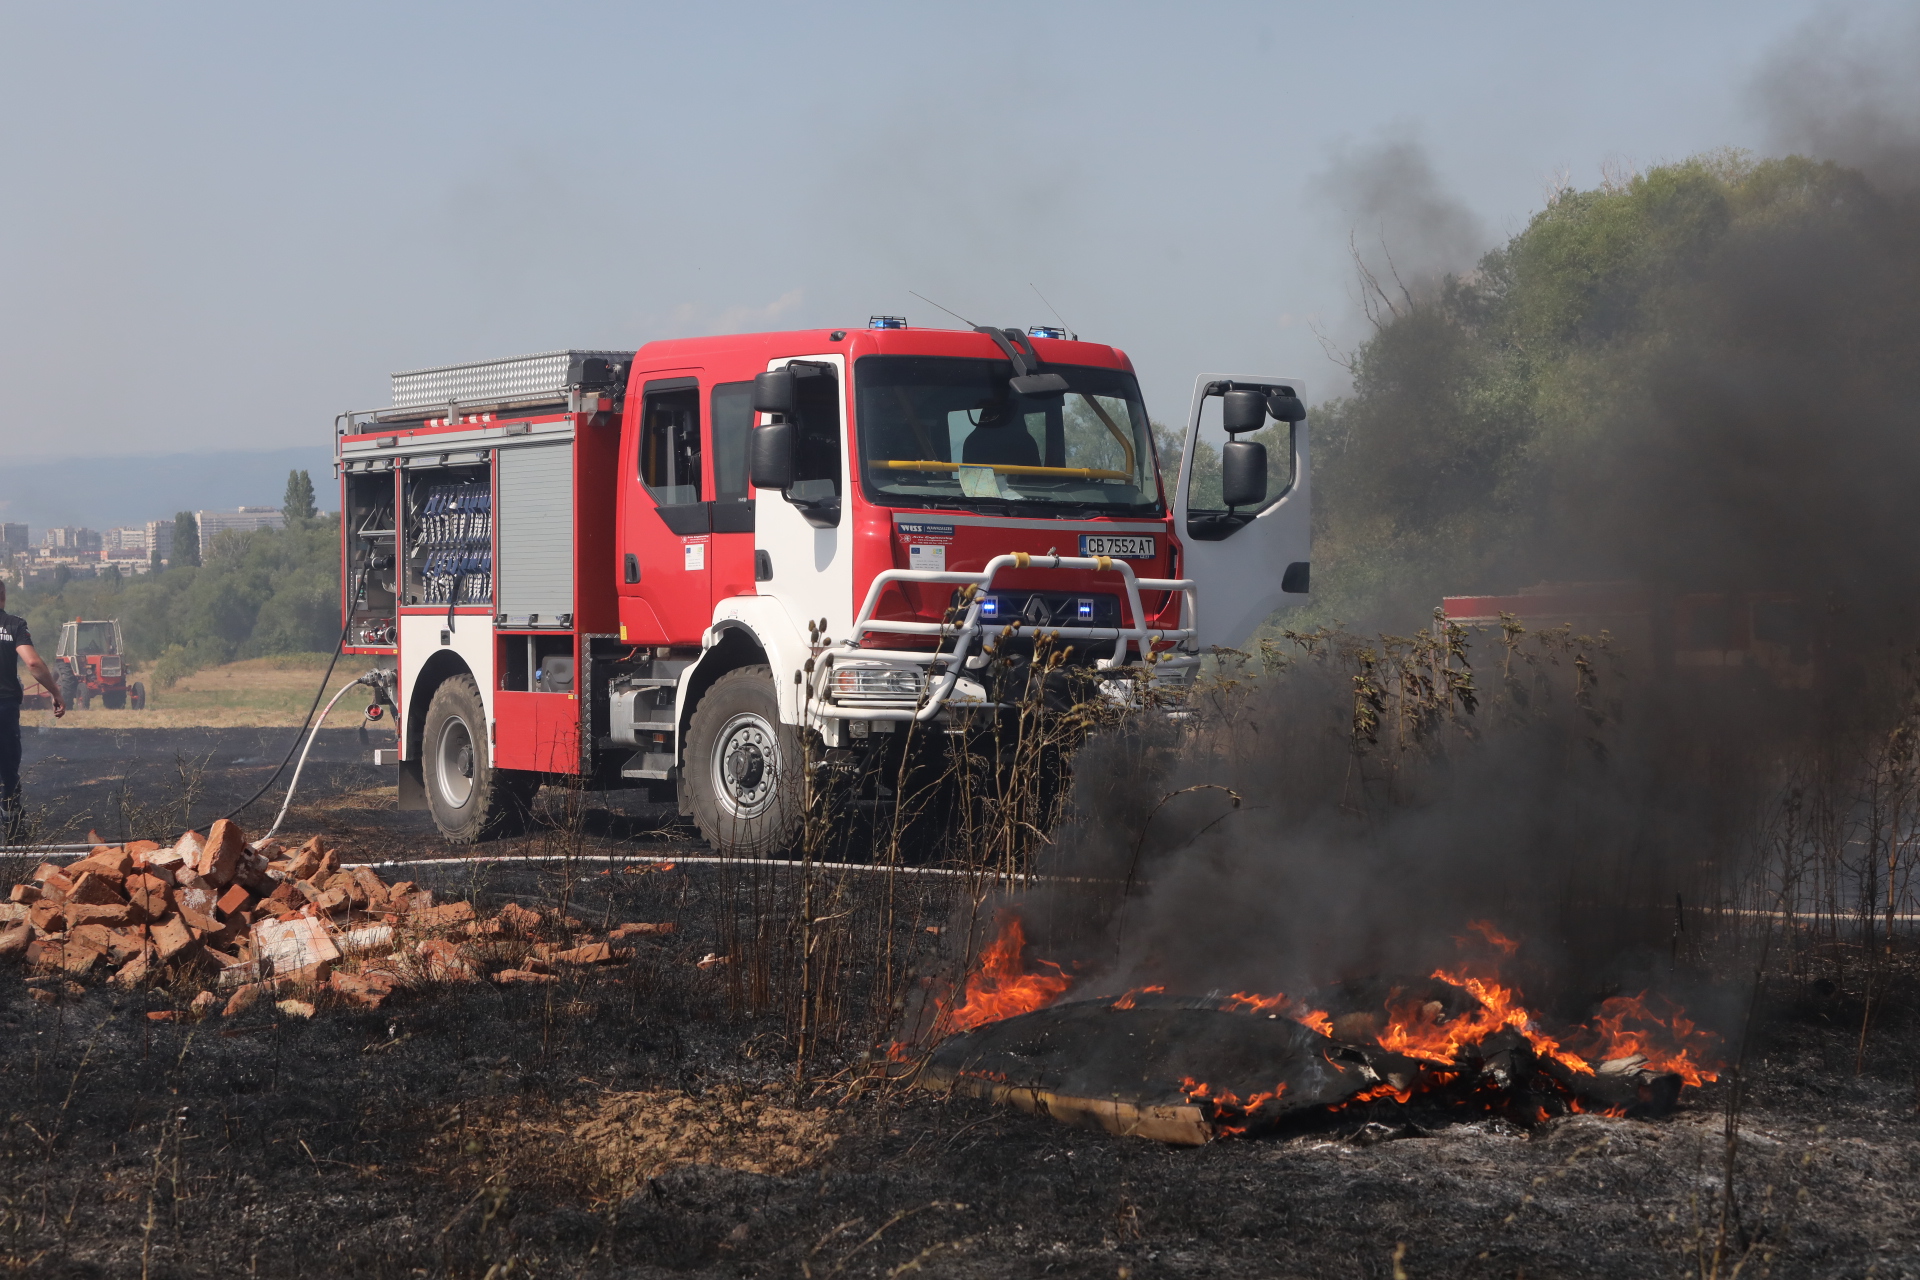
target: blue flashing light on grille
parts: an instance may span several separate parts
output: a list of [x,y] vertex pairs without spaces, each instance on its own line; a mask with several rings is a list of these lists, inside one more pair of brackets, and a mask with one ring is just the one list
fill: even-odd
[[1079,621],[1090,622],[1094,619],[1095,601],[1087,598],[1082,598],[1077,600],[1076,614]]
[[908,327],[906,317],[897,316],[876,315],[869,318],[869,329],[886,330],[904,329]]
[[998,619],[999,601],[997,597],[989,595],[981,598],[980,603],[979,618],[984,619]]
[[1070,340],[1071,336],[1066,328],[1062,326],[1035,325],[1029,328],[1029,336],[1063,340]]

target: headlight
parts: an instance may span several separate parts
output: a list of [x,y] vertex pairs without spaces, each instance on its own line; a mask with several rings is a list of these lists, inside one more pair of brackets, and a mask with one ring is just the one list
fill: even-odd
[[857,666],[835,665],[832,675],[832,692],[836,699],[851,700],[879,700],[896,701],[917,699],[926,686],[925,672],[914,668],[882,666]]

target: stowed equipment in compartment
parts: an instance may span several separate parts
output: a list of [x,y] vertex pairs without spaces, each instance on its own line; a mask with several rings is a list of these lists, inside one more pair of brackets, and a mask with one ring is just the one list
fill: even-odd
[[447,605],[490,604],[493,598],[493,510],[491,483],[485,465],[416,472],[408,477],[407,524],[407,599],[410,604]]

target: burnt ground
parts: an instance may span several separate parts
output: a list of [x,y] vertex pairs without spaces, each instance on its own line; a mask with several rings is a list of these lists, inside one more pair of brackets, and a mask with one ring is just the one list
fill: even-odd
[[[1708,1085],[1662,1121],[1567,1116],[1534,1129],[1392,1106],[1316,1121],[1271,1137],[1184,1150],[1069,1128],[969,1099],[861,1083],[859,1036],[813,1046],[805,1086],[796,1087],[794,1023],[781,1008],[753,1011],[754,965],[697,968],[746,902],[775,900],[772,882],[700,865],[600,876],[598,867],[422,867],[408,874],[450,896],[554,905],[587,920],[673,920],[677,932],[643,944],[634,962],[537,988],[450,986],[405,993],[379,1012],[326,1005],[310,1021],[263,1004],[230,1020],[154,1023],[142,1015],[189,999],[192,985],[128,995],[98,985],[34,1001],[17,961],[0,961],[0,1261],[32,1275],[711,1276],[1395,1276],[1420,1276],[1708,1275],[1723,1206],[1725,1085]],[[1861,1072],[1855,1070],[1863,1004],[1852,970],[1837,987],[1813,974],[1771,986],[1757,1022],[1734,1168],[1733,1257],[1751,1247],[1742,1275],[1920,1277],[1920,985],[1910,973],[1878,1000]],[[349,854],[439,853],[413,816],[379,809],[371,770],[346,757],[326,768],[309,816],[352,829]],[[682,833],[636,842],[664,818],[644,809],[590,812],[588,845],[659,859],[688,846]],[[932,958],[951,885],[917,881],[897,936]],[[867,962],[849,951],[837,963],[856,977]]]

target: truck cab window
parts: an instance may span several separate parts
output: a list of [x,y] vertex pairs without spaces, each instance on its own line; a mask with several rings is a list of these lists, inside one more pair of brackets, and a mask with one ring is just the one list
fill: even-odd
[[640,479],[658,504],[667,507],[701,502],[701,450],[698,387],[690,379],[669,389],[647,389],[643,403],[639,453]]
[[743,381],[716,385],[711,394],[712,428],[716,497],[720,502],[735,502],[748,500],[748,438],[755,421],[752,406],[753,382]]
[[841,490],[840,412],[838,378],[827,369],[809,367],[795,370],[802,375],[795,379],[795,418],[799,427],[799,441],[796,456],[795,482],[789,495],[799,501],[822,501],[839,498]]

